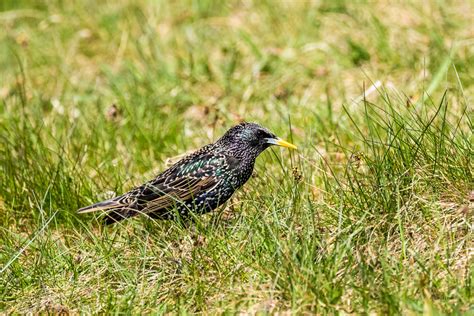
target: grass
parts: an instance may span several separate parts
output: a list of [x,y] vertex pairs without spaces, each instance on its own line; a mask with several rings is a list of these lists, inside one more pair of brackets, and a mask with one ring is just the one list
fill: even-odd
[[[0,117],[0,311],[7,313],[45,312],[126,313],[307,313],[454,314],[473,313],[473,254],[474,152],[472,95],[474,83],[470,66],[474,63],[471,3],[458,1],[406,1],[399,4],[335,1],[301,2],[245,1],[102,1],[5,1],[0,2]],[[77,208],[129,189],[166,168],[168,159],[216,140],[227,129],[241,119],[258,122],[300,146],[298,153],[272,148],[259,157],[253,178],[226,206],[186,227],[179,223],[138,218],[105,228],[94,215],[76,215]]]

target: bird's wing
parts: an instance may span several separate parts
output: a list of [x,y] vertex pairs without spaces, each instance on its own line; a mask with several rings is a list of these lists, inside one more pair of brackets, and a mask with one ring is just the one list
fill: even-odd
[[223,155],[216,155],[204,154],[185,158],[154,179],[122,195],[107,201],[101,202],[84,209],[80,212],[89,212],[101,210],[114,210],[123,209],[138,210],[144,213],[148,213],[163,209],[171,208],[178,203],[191,199],[203,192],[210,190],[219,183],[219,174],[226,171],[229,165],[229,160],[234,159]]
[[135,204],[136,208],[142,210],[147,213],[172,207],[179,203],[193,198],[217,185],[219,181],[218,174],[226,168],[227,162],[225,156],[208,155],[203,155],[190,159],[186,159],[161,176],[145,184],[131,192],[125,198],[125,204]]

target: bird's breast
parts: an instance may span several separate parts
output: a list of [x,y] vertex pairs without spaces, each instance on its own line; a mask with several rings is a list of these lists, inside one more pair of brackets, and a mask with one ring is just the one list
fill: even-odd
[[248,181],[251,176],[253,171],[254,165],[253,163],[243,163],[233,169],[231,174],[230,181],[232,184],[236,189],[240,187]]

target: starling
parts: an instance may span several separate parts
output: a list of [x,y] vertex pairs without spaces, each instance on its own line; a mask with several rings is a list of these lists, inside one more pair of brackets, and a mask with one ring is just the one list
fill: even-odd
[[145,214],[153,218],[172,219],[178,217],[187,218],[192,214],[203,214],[213,210],[228,200],[236,190],[242,186],[251,177],[257,156],[271,145],[276,145],[296,149],[296,146],[281,139],[258,124],[245,122],[231,128],[216,142],[205,146],[182,159],[150,181],[120,196],[79,209],[77,213],[85,213],[97,211],[108,212],[104,219],[106,224],[111,224],[139,214]]

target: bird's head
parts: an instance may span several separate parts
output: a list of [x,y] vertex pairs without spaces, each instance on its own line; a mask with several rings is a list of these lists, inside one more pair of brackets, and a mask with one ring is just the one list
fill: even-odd
[[271,145],[275,145],[295,149],[298,147],[281,139],[267,129],[255,123],[244,122],[229,129],[222,138],[217,141],[223,147],[230,151],[236,156],[256,158],[259,154]]

